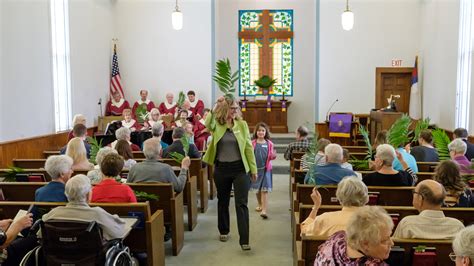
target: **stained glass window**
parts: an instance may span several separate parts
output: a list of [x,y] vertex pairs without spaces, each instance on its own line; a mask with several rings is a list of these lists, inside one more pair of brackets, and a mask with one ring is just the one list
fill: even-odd
[[262,95],[262,93],[254,83],[254,81],[265,75],[277,80],[269,94],[280,96],[284,93],[287,96],[293,96],[293,78],[292,74],[293,64],[293,10],[244,10],[239,12],[239,66],[240,70],[239,91],[241,97],[245,92],[247,96]]

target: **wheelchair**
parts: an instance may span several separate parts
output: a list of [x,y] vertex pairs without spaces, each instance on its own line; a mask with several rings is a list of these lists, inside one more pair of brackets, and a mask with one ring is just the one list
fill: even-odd
[[138,265],[135,259],[131,256],[129,248],[123,245],[122,240],[118,239],[105,242],[102,236],[102,231],[99,226],[95,221],[87,222],[68,220],[49,220],[45,222],[38,220],[41,231],[40,245],[27,253],[20,264],[22,266],[41,266],[46,265],[59,266],[63,265],[72,266],[76,265],[85,266],[94,266],[98,265],[113,266],[133,266]]

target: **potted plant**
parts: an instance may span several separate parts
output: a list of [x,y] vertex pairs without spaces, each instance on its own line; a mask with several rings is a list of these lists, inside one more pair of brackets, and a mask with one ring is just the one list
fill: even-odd
[[265,75],[254,81],[255,85],[257,86],[262,90],[262,94],[266,96],[268,95],[271,87],[275,84],[277,80],[270,77],[266,75]]

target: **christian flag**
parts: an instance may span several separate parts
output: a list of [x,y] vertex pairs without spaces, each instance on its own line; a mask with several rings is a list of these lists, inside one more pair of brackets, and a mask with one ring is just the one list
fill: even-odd
[[118,63],[118,58],[116,48],[116,44],[114,44],[114,51],[112,61],[112,69],[110,87],[110,98],[112,98],[112,95],[117,91],[120,93],[122,98],[124,98],[124,95],[122,87],[121,80]]
[[418,55],[415,60],[415,65],[412,73],[411,88],[410,97],[409,112],[409,116],[413,119],[421,119],[421,94],[418,85],[418,68],[417,70],[418,62]]

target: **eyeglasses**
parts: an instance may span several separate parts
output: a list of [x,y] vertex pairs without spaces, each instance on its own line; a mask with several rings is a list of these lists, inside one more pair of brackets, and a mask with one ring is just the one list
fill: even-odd
[[452,252],[448,255],[451,260],[451,261],[455,262],[457,257],[457,255],[453,252]]
[[412,194],[416,194],[421,195],[419,196],[423,198],[423,195],[421,193],[414,191],[412,191]]

